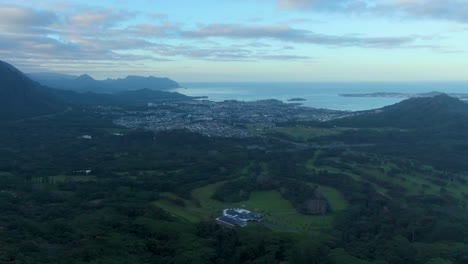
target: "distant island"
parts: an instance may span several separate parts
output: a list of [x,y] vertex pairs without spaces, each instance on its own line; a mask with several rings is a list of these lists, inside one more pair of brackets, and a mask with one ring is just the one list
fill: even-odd
[[295,102],[307,101],[307,99],[301,98],[300,98],[292,98],[290,99],[289,99],[286,101]]
[[343,94],[339,94],[339,96],[346,97],[377,97],[398,98],[411,98],[428,97],[432,97],[437,96],[442,94],[446,94],[452,97],[457,98],[461,100],[468,100],[468,93],[445,93],[434,91],[435,92],[421,93],[389,93],[385,92],[369,93],[363,93]]

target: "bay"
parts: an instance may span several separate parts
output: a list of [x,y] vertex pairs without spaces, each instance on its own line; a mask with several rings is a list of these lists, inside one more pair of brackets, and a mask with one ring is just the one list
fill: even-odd
[[249,83],[245,82],[231,83],[214,83],[206,82],[204,83],[182,83],[183,88],[176,89],[177,92],[192,96],[207,96],[208,100],[217,101],[229,100],[252,101],[267,99],[277,99],[287,103],[289,98],[303,98],[307,100],[301,103],[305,106],[337,110],[347,110],[354,111],[375,109],[400,102],[403,98],[356,97],[343,97],[338,95],[345,93],[375,93],[379,92],[396,93],[423,93],[436,91],[448,93],[468,93],[468,82],[387,82],[321,83],[316,82],[312,83],[301,83],[297,82],[287,83]]

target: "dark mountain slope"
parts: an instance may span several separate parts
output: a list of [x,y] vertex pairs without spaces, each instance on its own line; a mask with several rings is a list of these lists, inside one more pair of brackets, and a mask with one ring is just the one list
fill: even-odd
[[332,121],[335,125],[355,127],[393,127],[413,129],[421,129],[438,127],[442,129],[452,127],[468,126],[468,104],[458,99],[443,94],[432,97],[412,98],[393,105],[382,108],[377,110],[366,112],[360,115],[340,120]]
[[12,120],[50,114],[65,110],[65,105],[61,102],[53,98],[43,91],[39,90],[40,85],[30,79],[20,71],[6,62],[0,61],[0,120]]

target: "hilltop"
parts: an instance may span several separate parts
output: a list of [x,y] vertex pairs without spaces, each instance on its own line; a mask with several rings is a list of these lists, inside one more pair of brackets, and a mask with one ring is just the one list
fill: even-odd
[[446,127],[463,124],[468,124],[468,104],[456,98],[443,94],[430,97],[421,97],[408,99],[396,104],[372,111],[365,111],[356,116],[334,121],[333,123],[340,126],[363,127],[388,127],[411,128]]

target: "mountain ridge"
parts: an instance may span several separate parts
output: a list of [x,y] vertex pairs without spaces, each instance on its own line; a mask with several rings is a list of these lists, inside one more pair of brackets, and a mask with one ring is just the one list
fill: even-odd
[[84,92],[80,93],[72,90],[64,90],[52,88],[44,88],[55,97],[70,104],[80,106],[91,106],[106,105],[119,106],[125,105],[129,106],[134,105],[139,105],[161,101],[177,101],[192,100],[193,98],[179,93],[146,89],[122,91],[111,94],[90,92]]
[[83,74],[79,76],[51,73],[30,73],[29,76],[34,80],[46,86],[59,89],[70,90],[81,92],[110,93],[114,93],[127,90],[134,90],[147,89],[165,91],[180,88],[180,85],[174,80],[164,77],[147,76],[147,77],[132,75],[122,78],[101,80],[97,80],[87,74]]

